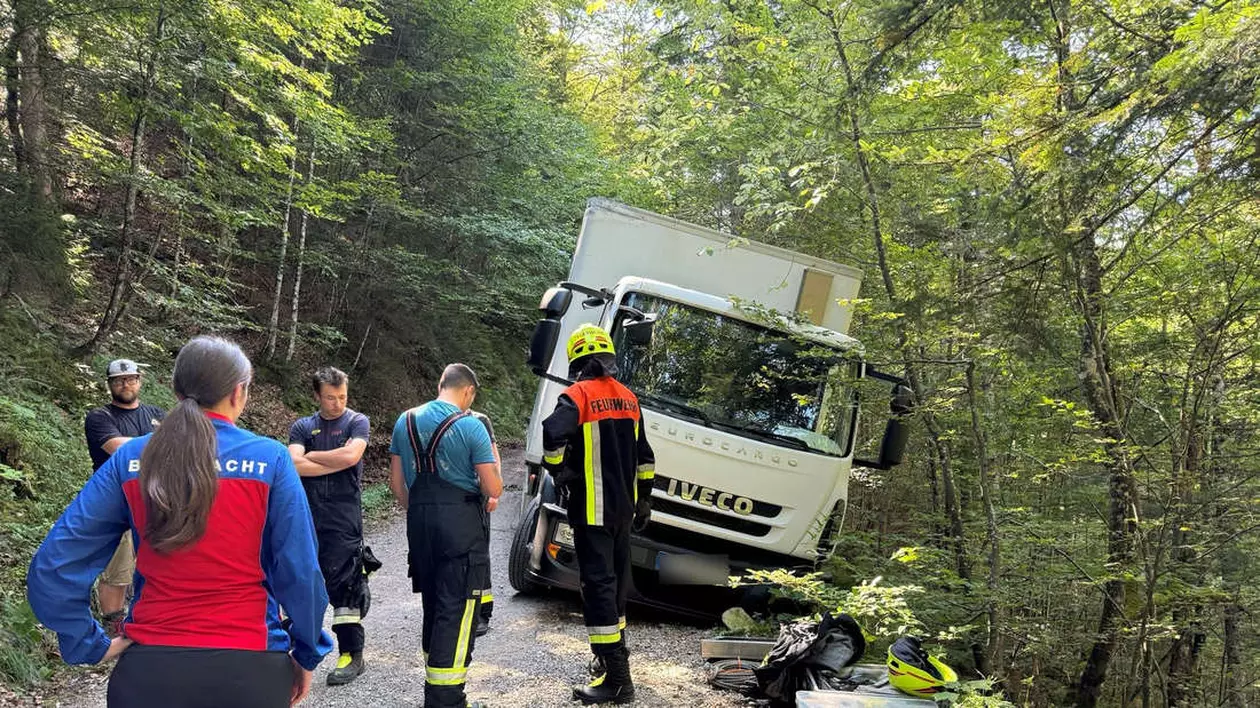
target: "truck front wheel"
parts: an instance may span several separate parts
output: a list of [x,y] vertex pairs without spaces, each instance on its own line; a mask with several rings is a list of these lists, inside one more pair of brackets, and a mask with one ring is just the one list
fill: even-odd
[[508,572],[510,585],[520,594],[535,594],[542,590],[544,586],[529,578],[528,573],[532,543],[539,518],[541,501],[536,495],[529,502],[516,529],[510,551]]

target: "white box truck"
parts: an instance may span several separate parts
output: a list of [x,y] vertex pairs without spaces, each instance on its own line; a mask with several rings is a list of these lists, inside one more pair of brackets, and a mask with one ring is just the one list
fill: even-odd
[[[909,411],[909,393],[899,379],[866,368],[859,343],[846,334],[852,315],[848,302],[858,296],[862,272],[851,267],[745,240],[607,200],[590,200],[567,280],[545,294],[540,305],[543,315],[531,342],[529,365],[541,378],[528,429],[526,453],[529,480],[522,497],[523,511],[511,551],[509,571],[512,586],[523,593],[546,587],[578,588],[576,562],[561,493],[542,466],[541,424],[568,383],[564,342],[578,325],[596,322],[610,331],[616,348],[620,380],[639,396],[649,440],[657,456],[651,525],[632,539],[633,600],[708,615],[730,606],[712,601],[712,589],[748,568],[810,568],[832,550],[845,510],[850,469],[855,463],[885,469],[899,462],[906,432],[900,417]],[[858,404],[856,380],[878,377],[894,386],[893,409],[877,461],[854,459]]]

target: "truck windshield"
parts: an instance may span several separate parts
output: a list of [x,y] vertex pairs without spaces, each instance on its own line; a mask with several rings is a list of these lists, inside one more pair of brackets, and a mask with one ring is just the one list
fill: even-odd
[[850,453],[857,391],[851,384],[857,370],[857,361],[837,350],[800,337],[666,299],[640,293],[628,293],[621,304],[658,316],[649,345],[630,343],[619,317],[612,330],[622,382],[641,395],[644,406],[775,445],[842,457]]

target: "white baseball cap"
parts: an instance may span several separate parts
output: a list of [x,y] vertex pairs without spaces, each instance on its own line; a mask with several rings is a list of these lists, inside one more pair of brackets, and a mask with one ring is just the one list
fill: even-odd
[[107,368],[107,379],[123,376],[140,376],[142,373],[142,368],[148,366],[128,359],[118,359],[110,362]]

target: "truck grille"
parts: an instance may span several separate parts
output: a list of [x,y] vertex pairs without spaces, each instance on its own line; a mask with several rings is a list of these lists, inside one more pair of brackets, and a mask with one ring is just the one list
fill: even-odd
[[727,515],[656,497],[652,502],[653,511],[689,520],[751,536],[762,537],[768,535],[771,529],[769,525]]

